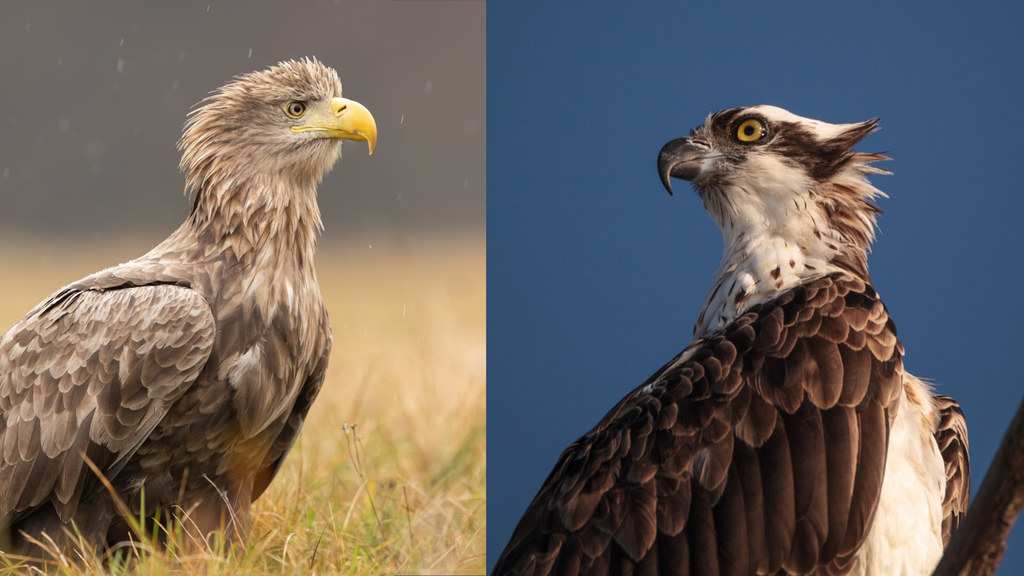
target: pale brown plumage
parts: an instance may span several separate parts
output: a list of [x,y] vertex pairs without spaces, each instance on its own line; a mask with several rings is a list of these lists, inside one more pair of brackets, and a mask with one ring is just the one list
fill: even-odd
[[244,537],[251,502],[264,492],[291,446],[322,384],[331,345],[330,323],[319,292],[313,260],[320,219],[315,187],[341,154],[340,138],[376,141],[376,129],[365,107],[342,99],[337,73],[312,58],[241,76],[206,99],[190,117],[181,143],[182,165],[193,201],[189,217],[170,237],[142,257],[92,275],[60,290],[26,315],[0,339],[0,517],[6,530],[5,550],[38,555],[27,539],[51,538],[61,547],[69,545],[67,531],[74,524],[90,543],[100,549],[130,536],[111,496],[84,461],[93,461],[133,512],[187,513],[186,528],[202,537],[223,526],[230,537]]
[[[876,121],[838,126],[801,118],[778,108],[763,106],[718,111],[687,137],[666,144],[658,161],[663,183],[674,177],[691,180],[726,239],[722,264],[697,323],[695,342],[618,403],[594,428],[566,449],[524,514],[494,568],[493,575],[651,574],[679,575],[928,574],[966,509],[969,490],[966,430],[962,414],[953,399],[936,395],[903,368],[903,348],[886,308],[870,283],[866,257],[879,211],[871,199],[881,194],[864,175],[882,172],[867,165],[884,156],[852,152],[853,145],[876,128]],[[907,522],[916,523],[912,534],[903,529]]]

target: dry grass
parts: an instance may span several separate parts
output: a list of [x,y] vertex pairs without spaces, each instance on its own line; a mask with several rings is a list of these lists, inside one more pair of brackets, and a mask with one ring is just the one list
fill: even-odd
[[[321,287],[333,320],[334,348],[325,386],[290,457],[268,492],[254,506],[253,528],[245,549],[190,557],[174,547],[133,559],[128,566],[104,566],[101,560],[71,561],[56,571],[63,574],[122,573],[162,575],[201,572],[212,574],[476,574],[484,573],[485,525],[485,254],[482,234],[459,239],[427,239],[396,246],[380,246],[342,240],[321,244],[318,266]],[[132,240],[96,246],[43,245],[21,238],[0,242],[0,268],[6,276],[0,308],[0,331],[5,330],[40,300],[65,283],[143,252],[148,242]]]

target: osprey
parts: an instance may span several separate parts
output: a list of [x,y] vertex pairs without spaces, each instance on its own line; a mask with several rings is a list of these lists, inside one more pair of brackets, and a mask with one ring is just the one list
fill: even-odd
[[672,177],[690,180],[725,238],[723,259],[697,321],[694,342],[621,401],[595,427],[566,450],[524,514],[492,574],[689,574],[703,576],[733,574],[930,574],[967,506],[969,487],[966,426],[958,405],[904,370],[896,328],[868,275],[866,256],[874,236],[879,191],[866,176],[886,172],[870,165],[886,156],[854,152],[851,147],[877,128],[877,120],[848,124],[831,124],[800,117],[774,106],[756,106],[713,113],[687,137],[671,141],[659,152],[658,171],[670,194]]
[[179,514],[192,542],[222,528],[229,537],[245,537],[251,503],[265,491],[292,445],[323,382],[331,344],[330,322],[319,291],[313,264],[317,232],[322,225],[315,195],[318,183],[340,157],[342,139],[368,141],[371,153],[376,140],[375,121],[363,105],[342,98],[337,72],[314,59],[302,59],[241,76],[211,95],[191,114],[179,145],[192,208],[183,225],[144,256],[74,282],[47,298],[0,338],[0,505],[4,551],[36,556],[43,552],[32,543],[51,541],[62,550],[75,543],[74,529],[97,551],[131,536],[124,514]]

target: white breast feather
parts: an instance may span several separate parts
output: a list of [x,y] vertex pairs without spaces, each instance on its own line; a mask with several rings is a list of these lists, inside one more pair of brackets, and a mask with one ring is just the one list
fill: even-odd
[[[930,402],[924,406],[910,402],[905,392],[900,401],[900,409],[891,427],[885,472],[878,506],[871,529],[859,555],[860,562],[852,574],[856,576],[901,575],[930,575],[943,553],[941,530],[946,477],[942,458],[933,434],[936,415]],[[924,387],[923,383],[908,374],[905,378],[905,385]]]

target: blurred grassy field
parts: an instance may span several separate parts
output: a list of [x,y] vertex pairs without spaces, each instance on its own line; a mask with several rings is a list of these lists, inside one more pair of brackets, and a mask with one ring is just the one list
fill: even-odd
[[[334,346],[326,381],[298,442],[269,491],[254,505],[253,527],[246,549],[188,559],[173,551],[153,553],[114,573],[177,574],[200,570],[210,574],[483,574],[485,569],[486,510],[485,393],[486,353],[485,330],[485,249],[483,233],[451,238],[412,239],[392,245],[372,245],[351,238],[320,242],[318,258],[319,282],[333,322]],[[99,243],[49,243],[23,238],[0,239],[0,272],[4,279],[0,310],[0,331],[4,331],[33,306],[62,285],[94,271],[144,253],[154,241],[131,239]],[[102,573],[102,562],[64,566],[60,574]]]

